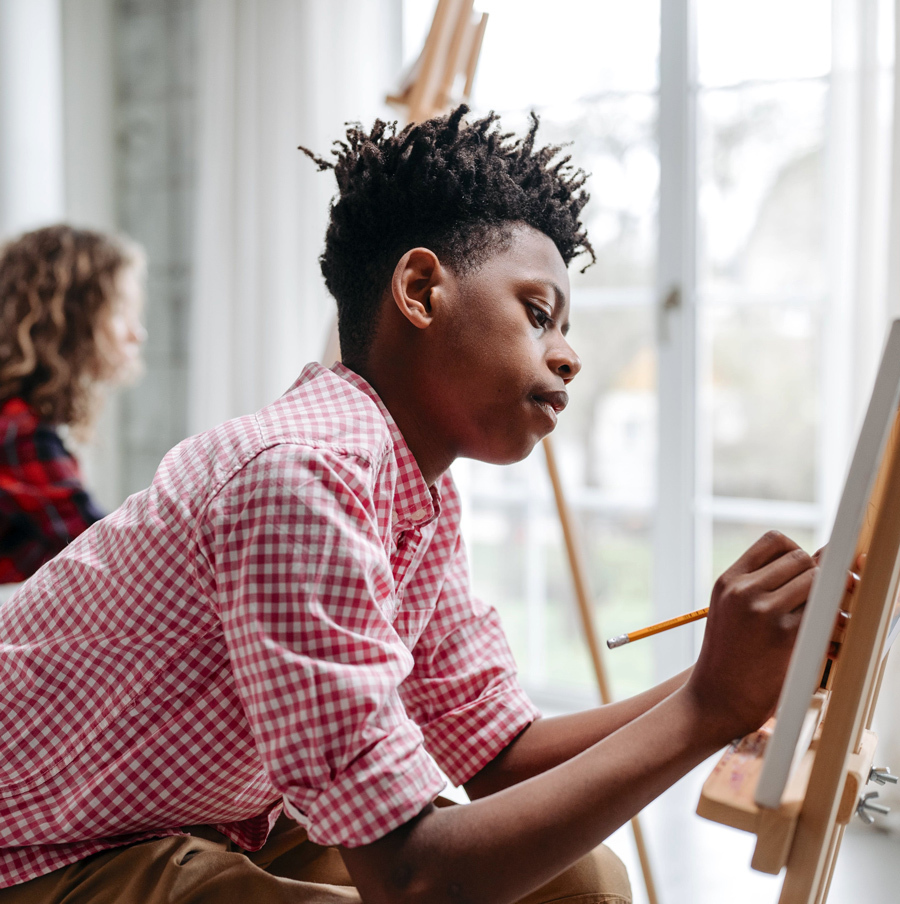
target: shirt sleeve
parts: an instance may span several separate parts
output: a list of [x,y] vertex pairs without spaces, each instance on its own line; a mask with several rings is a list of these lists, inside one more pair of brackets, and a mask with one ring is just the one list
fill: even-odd
[[[519,733],[541,715],[517,682],[515,662],[496,611],[472,594],[465,547],[456,527],[456,537],[448,544],[451,552],[434,615],[414,648],[416,664],[400,691],[408,712],[422,728],[427,749],[454,785],[462,785],[502,751]],[[448,509],[459,505],[452,486],[444,493]]]
[[214,568],[217,602],[239,696],[266,771],[291,815],[308,824],[309,838],[318,844],[355,846],[372,842],[418,814],[444,788],[445,780],[424,748],[421,731],[407,715],[397,690],[412,668],[412,656],[393,630],[389,617],[393,581],[389,561],[377,528],[370,490],[373,464],[362,459],[281,444],[262,452],[227,483],[207,510],[205,550]]

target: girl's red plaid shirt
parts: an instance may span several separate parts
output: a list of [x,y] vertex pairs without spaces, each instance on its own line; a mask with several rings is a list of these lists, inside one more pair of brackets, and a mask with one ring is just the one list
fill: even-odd
[[55,428],[40,420],[21,398],[9,398],[0,409],[0,584],[19,582],[27,578],[103,515],[84,488],[77,461],[67,450]]

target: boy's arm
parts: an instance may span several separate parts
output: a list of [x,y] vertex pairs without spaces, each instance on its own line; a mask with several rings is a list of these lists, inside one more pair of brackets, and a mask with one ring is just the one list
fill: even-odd
[[465,783],[465,789],[472,800],[491,794],[545,771],[575,756],[656,706],[685,684],[694,668],[691,667],[646,691],[625,700],[588,710],[555,717],[537,719],[526,728],[499,755]]
[[[466,791],[472,800],[495,792],[555,766],[574,756],[650,709],[686,683],[693,669],[692,666],[657,686],[623,701],[585,711],[547,719],[539,719],[526,728],[504,751],[465,784]],[[835,632],[839,632],[845,629],[849,616],[841,610],[838,614]],[[860,579],[858,574],[851,571],[848,576],[847,589],[851,593]],[[862,554],[854,564],[858,572],[863,566],[866,554]],[[818,566],[824,547],[811,556]]]
[[[755,544],[715,585],[701,656],[686,683],[647,711],[575,756],[569,755],[585,737],[584,723],[546,720],[536,733],[523,732],[503,755],[516,763],[507,773],[534,776],[463,807],[425,809],[414,819],[368,846],[343,850],[344,859],[367,904],[446,901],[497,904],[515,901],[554,876],[585,854],[687,772],[732,739],[757,728],[773,712],[815,569],[812,559],[781,534],[772,531]],[[537,775],[541,765],[553,760],[557,739],[559,765]]]

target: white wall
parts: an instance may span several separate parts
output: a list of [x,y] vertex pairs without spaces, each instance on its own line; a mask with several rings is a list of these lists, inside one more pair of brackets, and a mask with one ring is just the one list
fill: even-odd
[[60,218],[64,213],[63,135],[62,112],[61,12],[59,0],[0,0],[0,239]]
[[296,149],[299,143],[327,155],[333,141],[343,135],[346,121],[370,122],[377,115],[392,115],[383,102],[400,69],[400,5],[398,0],[332,0],[329,4],[307,0],[199,0],[198,170],[188,422],[191,433],[258,408],[284,392],[307,361],[320,358],[335,306],[324,288],[317,260],[323,243],[329,201],[336,189],[333,175],[322,173]]
[[[64,217],[74,225],[104,231],[116,231],[114,19],[114,0],[61,0],[62,21],[60,50],[63,81],[62,105],[64,198]],[[121,450],[119,440],[121,416],[121,398],[116,392],[107,399],[90,445],[77,449],[87,485],[103,509],[113,509],[121,500]]]

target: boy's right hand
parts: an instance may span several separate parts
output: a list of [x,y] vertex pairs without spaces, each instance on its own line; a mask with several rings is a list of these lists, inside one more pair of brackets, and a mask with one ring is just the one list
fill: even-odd
[[785,675],[805,604],[818,568],[813,558],[779,531],[770,531],[753,544],[717,581],[712,591],[710,608],[702,649],[686,688],[699,704],[709,727],[724,739],[737,738],[757,729],[774,711]]

